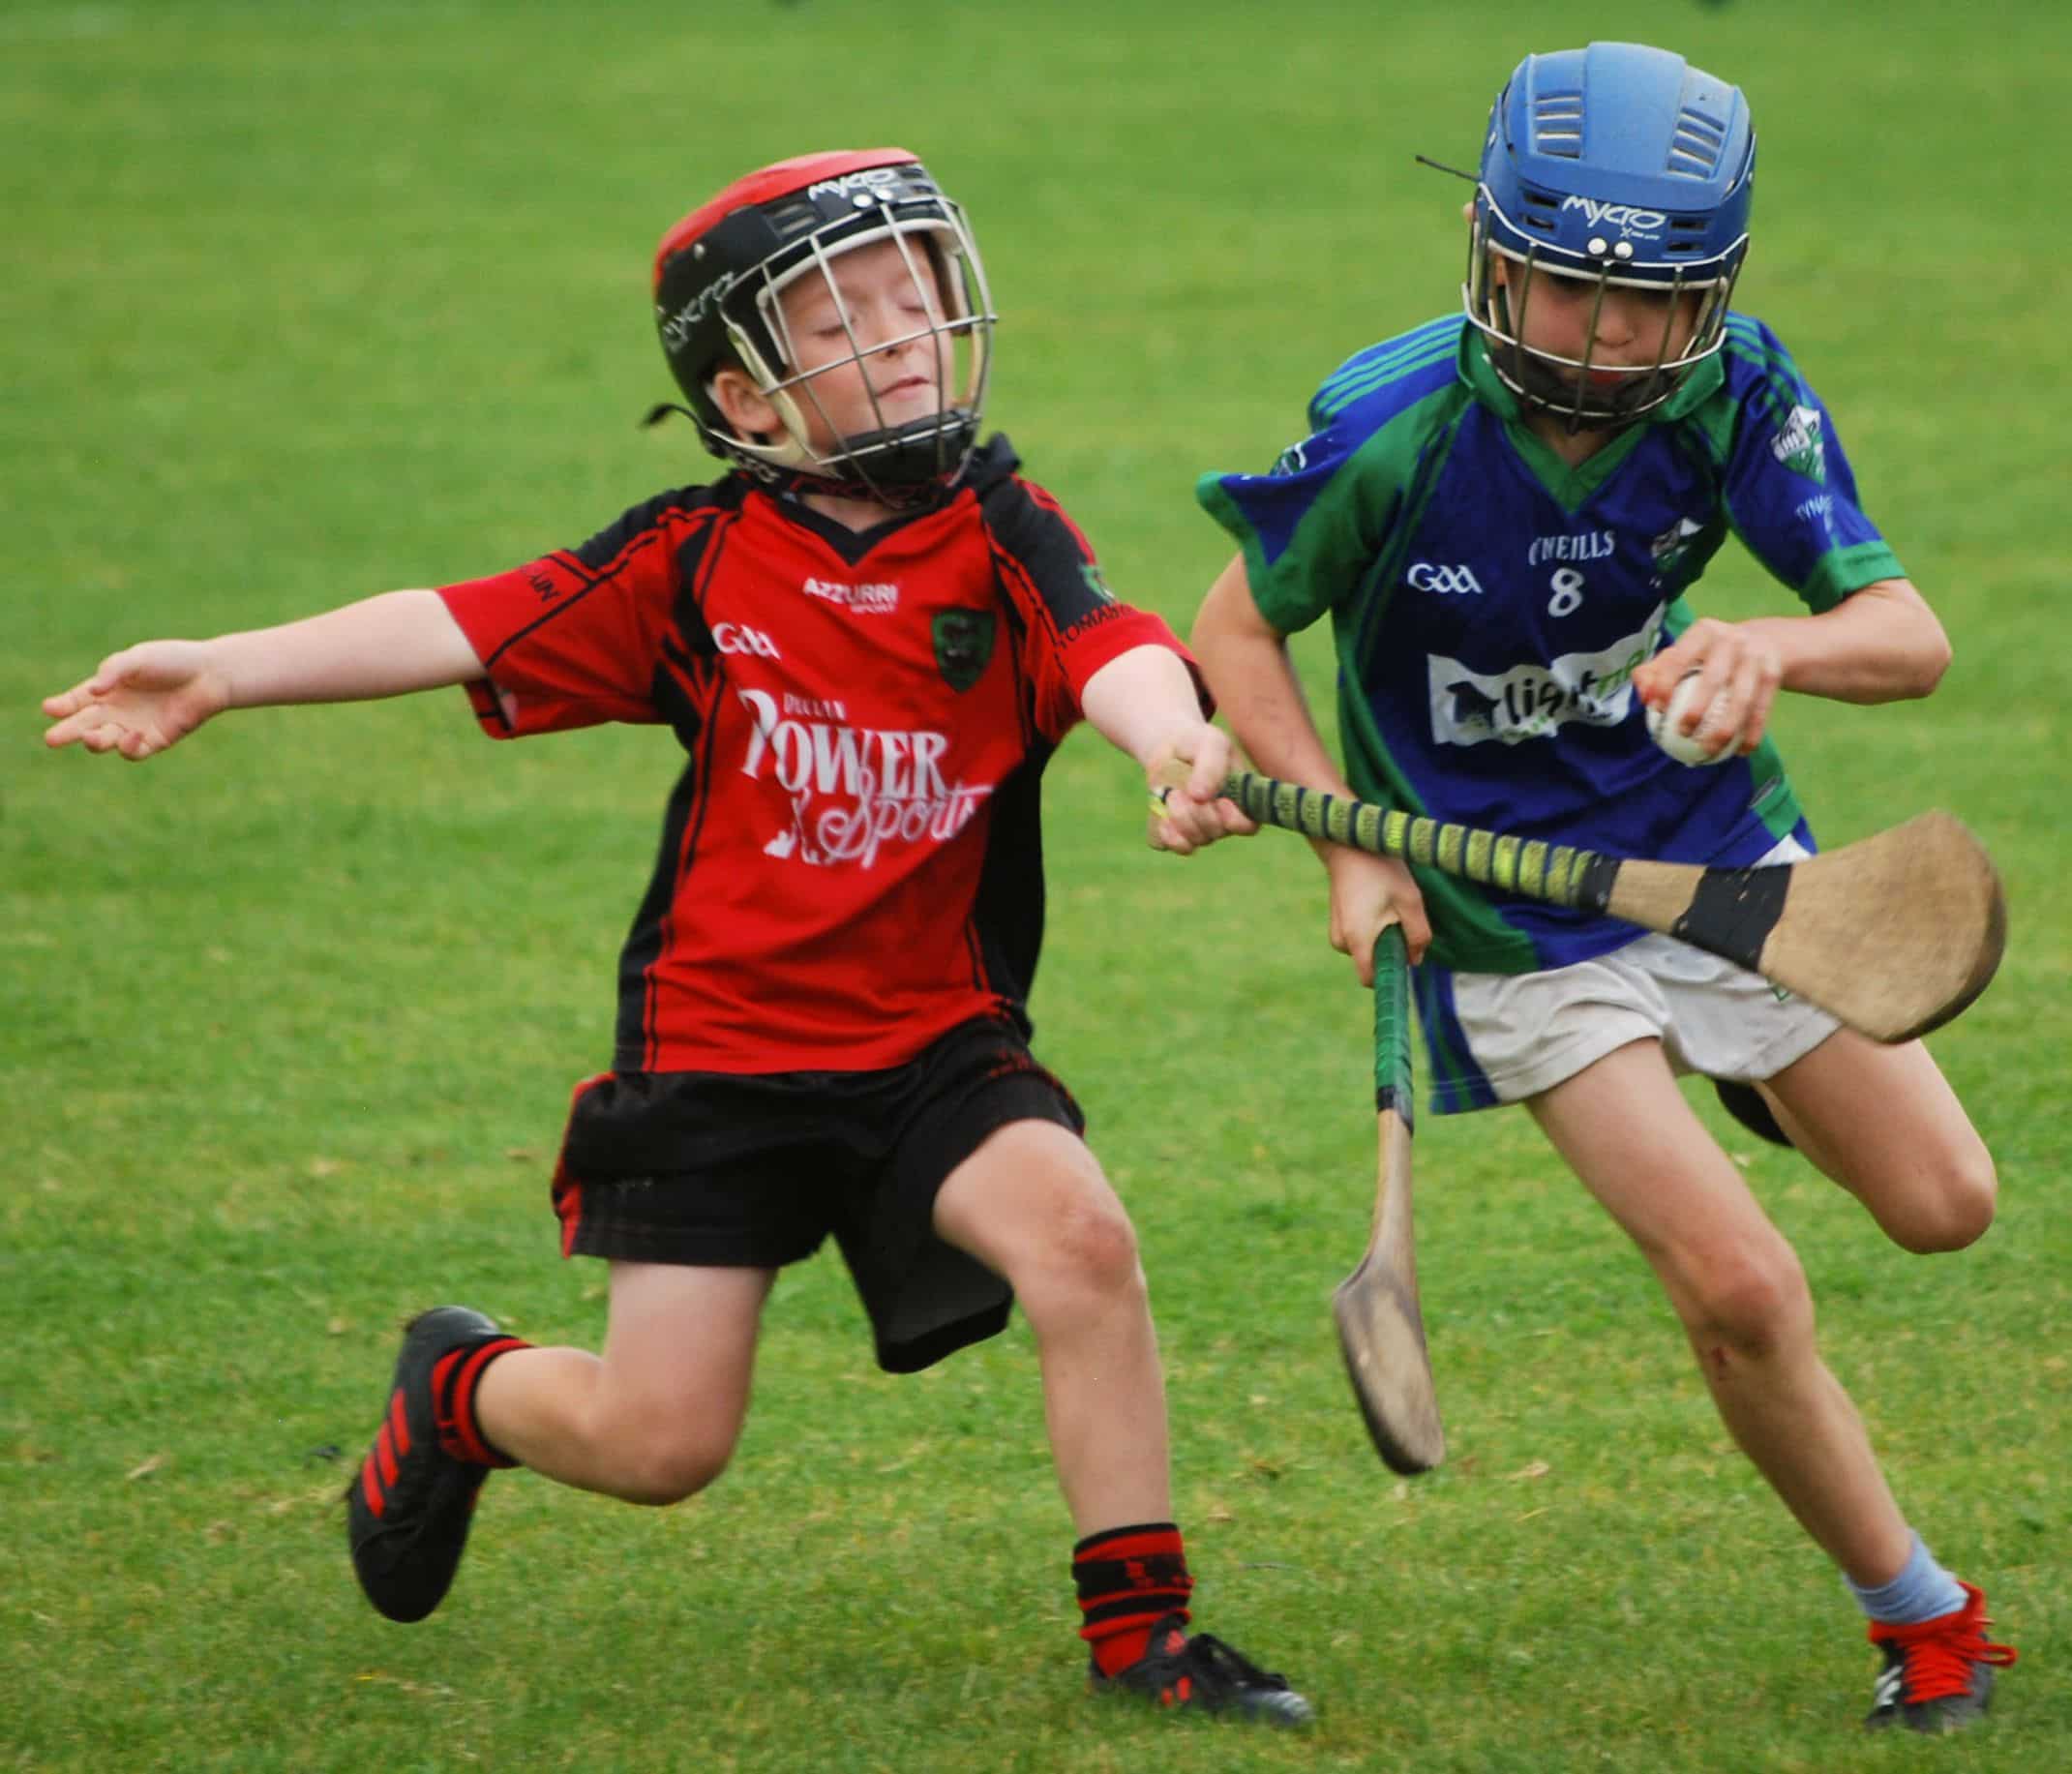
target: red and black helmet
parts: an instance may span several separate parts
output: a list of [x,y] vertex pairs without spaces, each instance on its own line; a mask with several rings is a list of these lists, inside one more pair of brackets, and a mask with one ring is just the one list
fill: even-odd
[[[655,314],[665,354],[707,449],[760,476],[904,500],[959,473],[977,440],[994,320],[979,256],[963,214],[910,151],[888,148],[818,153],[780,162],[740,178],[668,230],[658,246],[654,270]],[[779,294],[798,278],[817,275],[833,284],[829,266],[847,251],[884,240],[897,243],[911,276],[934,282],[925,332],[938,355],[940,404],[936,413],[813,444],[799,404],[817,404],[811,380],[865,353],[803,374],[790,345]],[[713,375],[726,366],[745,371],[785,421],[783,436],[744,436],[732,428],[709,393]]]

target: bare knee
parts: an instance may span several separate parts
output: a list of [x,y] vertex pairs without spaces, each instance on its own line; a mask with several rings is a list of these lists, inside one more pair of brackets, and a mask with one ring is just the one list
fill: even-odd
[[733,1458],[735,1437],[720,1438],[689,1432],[649,1434],[633,1439],[619,1448],[611,1492],[627,1502],[657,1507],[675,1505],[705,1489],[719,1478]]
[[1978,1240],[1992,1224],[1997,1207],[1997,1176],[1990,1156],[1980,1147],[1943,1161],[1899,1203],[1879,1216],[1880,1224],[1894,1242],[1911,1252],[1927,1254],[1960,1250]]
[[1689,1338],[1708,1367],[1734,1360],[1760,1360],[1812,1338],[1813,1320],[1811,1297],[1801,1266],[1788,1246],[1780,1239],[1760,1246],[1710,1249],[1686,1256],[1671,1289]]
[[1103,1302],[1142,1296],[1144,1289],[1136,1234],[1126,1215],[1112,1198],[1075,1201],[1049,1224],[1039,1248],[1028,1252],[1009,1278],[1031,1319],[1040,1329],[1042,1319],[1055,1312],[1082,1313]]

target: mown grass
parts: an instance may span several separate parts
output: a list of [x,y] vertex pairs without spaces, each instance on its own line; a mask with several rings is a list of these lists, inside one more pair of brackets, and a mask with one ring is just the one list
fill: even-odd
[[[2072,36],[2054,6],[2002,8],[1989,33],[1923,0],[1856,18],[1766,4],[1383,14],[1343,4],[877,9],[854,0],[716,8],[52,3],[0,5],[0,374],[11,586],[0,611],[0,1268],[1,1758],[30,1767],[1128,1768],[1182,1758],[1222,1767],[1817,1770],[1912,1763],[2032,1771],[2072,1760],[2066,1604],[2065,1053],[2072,926],[2063,864],[2061,476],[2068,258],[2040,213]],[[670,745],[618,730],[491,752],[453,699],[242,716],[144,770],[39,752],[36,701],[130,638],[260,624],[385,586],[463,577],[574,540],[654,488],[706,473],[685,434],[634,428],[665,387],[646,311],[646,255],[664,224],[741,168],[816,144],[903,140],[973,207],[1006,322],[993,415],[1096,537],[1117,587],[1184,625],[1224,550],[1188,496],[1198,469],[1261,465],[1299,431],[1307,391],[1347,351],[1446,308],[1458,271],[1454,189],[1409,157],[1472,160],[1489,93],[1520,52],[1597,35],[1664,40],[1750,88],[1763,140],[1757,247],[1744,286],[1834,405],[1870,503],[1955,635],[1959,665],[1930,704],[1871,711],[1794,704],[1778,724],[1824,838],[1839,842],[1939,803],[1975,825],[2008,874],[2015,942],[1993,992],[1935,1043],[2001,1162],[2001,1221],[1963,1257],[1907,1258],[1810,1172],[1720,1128],[1808,1263],[1831,1363],[1858,1396],[1907,1508],[1948,1561],[1983,1580],[2023,1657],[1990,1729],[1937,1747],[1855,1736],[1872,1661],[1835,1579],[1727,1444],[1644,1270],[1514,1114],[1420,1122],[1421,1266],[1453,1454],[1415,1485],[1373,1462],[1337,1369],[1324,1300],[1364,1241],[1372,1166],[1366,1004],[1324,943],[1315,866],[1275,836],[1181,865],[1141,851],[1127,765],[1077,738],[1050,784],[1051,934],[1036,1004],[1042,1055],[1076,1086],[1140,1227],[1171,1372],[1178,1485],[1207,1625],[1295,1675],[1323,1710],[1305,1740],[1193,1729],[1089,1702],[1025,1331],[907,1382],[877,1374],[843,1276],[826,1261],[785,1277],[767,1321],[756,1409],[735,1470],[694,1505],[657,1514],[499,1478],[452,1603],[419,1630],[376,1620],[345,1575],[336,1495],[376,1408],[399,1317],[435,1296],[469,1299],[536,1338],[595,1339],[602,1270],[555,1261],[544,1182],[568,1087],[608,1053],[612,956],[646,866]],[[1709,608],[1774,606],[1753,567],[1722,560]],[[1297,648],[1320,694],[1330,667],[1316,636]]]

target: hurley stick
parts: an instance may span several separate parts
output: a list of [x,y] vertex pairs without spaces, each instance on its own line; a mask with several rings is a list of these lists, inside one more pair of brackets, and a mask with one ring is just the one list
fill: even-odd
[[1400,928],[1393,924],[1381,931],[1374,949],[1375,1063],[1378,1153],[1377,1190],[1369,1242],[1361,1262],[1334,1291],[1333,1309],[1345,1365],[1370,1436],[1384,1462],[1405,1475],[1427,1471],[1443,1459],[1445,1444],[1420,1307],[1415,1259],[1412,1197],[1412,1076],[1407,956]]
[[1607,857],[1594,852],[1444,823],[1239,770],[1228,777],[1223,790],[1251,819],[1546,902],[1602,913],[1669,935],[1754,971],[1883,1043],[1906,1041],[1948,1022],[1978,997],[1994,977],[2005,944],[2005,901],[1997,869],[1979,842],[1956,817],[1938,810],[1802,862],[1736,869]]

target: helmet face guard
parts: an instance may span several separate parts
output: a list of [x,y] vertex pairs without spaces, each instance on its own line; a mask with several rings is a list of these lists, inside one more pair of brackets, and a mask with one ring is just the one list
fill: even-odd
[[[988,374],[994,316],[979,256],[963,213],[904,149],[806,156],[747,176],[669,231],[656,255],[656,314],[664,349],[707,449],[764,478],[903,506],[930,496],[959,474],[976,441]],[[861,340],[840,289],[838,265],[844,255],[874,244],[892,248],[922,322],[900,338]],[[877,352],[918,346],[933,357],[936,411],[895,422],[887,416],[862,367]],[[819,280],[840,319],[849,349],[809,367],[789,323],[784,294],[806,280]],[[780,432],[747,436],[731,425],[710,393],[713,375],[730,366],[745,374],[780,417]],[[815,385],[844,371],[859,376],[871,423],[844,432]]]
[[[1664,51],[1632,45],[1597,44],[1584,50],[1527,57],[1496,100],[1482,159],[1462,297],[1467,317],[1485,337],[1495,373],[1526,405],[1562,415],[1571,430],[1623,427],[1667,401],[1686,373],[1721,349],[1733,286],[1746,254],[1755,141],[1742,94]],[[1641,365],[1595,363],[1596,321],[1611,289],[1640,290],[1663,297],[1663,331],[1652,361]],[[1582,358],[1530,346],[1524,337],[1534,286],[1552,277],[1595,286]],[[1699,297],[1690,336],[1671,353],[1674,325],[1688,292]]]

